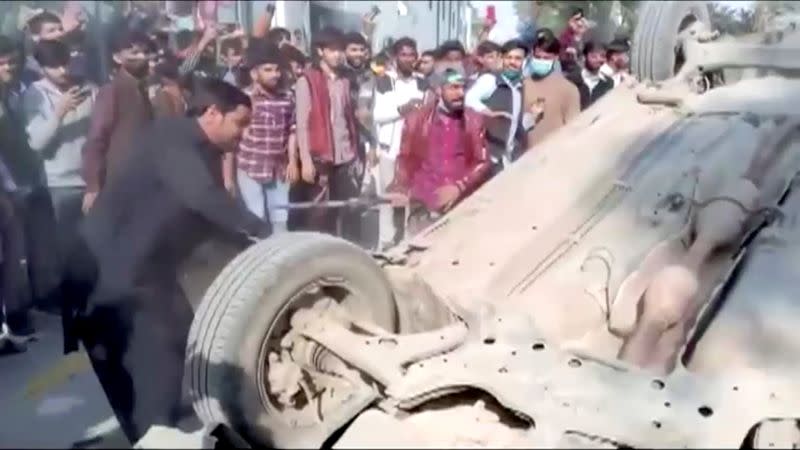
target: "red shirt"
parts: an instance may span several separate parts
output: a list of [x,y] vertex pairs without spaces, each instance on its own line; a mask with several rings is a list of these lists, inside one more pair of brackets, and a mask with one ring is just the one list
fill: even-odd
[[432,119],[428,139],[428,150],[425,157],[422,161],[419,170],[414,174],[411,186],[411,197],[421,202],[431,211],[438,210],[435,191],[447,185],[454,185],[467,175],[468,167],[465,153],[466,143],[466,134],[462,118],[452,117],[438,110]]

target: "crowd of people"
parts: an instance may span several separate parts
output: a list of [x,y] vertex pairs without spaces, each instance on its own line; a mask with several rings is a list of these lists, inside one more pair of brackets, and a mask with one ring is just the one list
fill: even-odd
[[[80,37],[82,23],[45,10],[26,21],[33,52],[25,56],[19,41],[0,35],[0,241],[2,246],[0,351],[23,351],[35,331],[30,314],[31,305],[63,314],[68,351],[76,349],[76,338],[89,349],[101,342],[107,354],[92,363],[128,437],[134,440],[146,430],[143,423],[171,422],[170,390],[145,419],[131,412],[135,408],[118,379],[128,372],[128,391],[140,381],[123,368],[122,354],[132,349],[132,337],[114,353],[111,343],[123,328],[132,336],[131,321],[100,312],[130,302],[145,310],[169,303],[173,314],[151,313],[154,325],[170,329],[164,362],[182,351],[192,314],[176,280],[176,268],[207,234],[208,226],[254,238],[298,229],[335,233],[355,242],[363,242],[362,210],[330,207],[327,202],[376,194],[380,199],[377,250],[384,250],[425,228],[560,127],[626,79],[628,43],[620,38],[608,44],[583,40],[589,23],[577,9],[560,35],[541,28],[532,41],[516,38],[500,44],[486,39],[494,23],[487,22],[476,49],[466,49],[459,41],[446,41],[435,49],[419,49],[413,37],[399,37],[389,47],[372,55],[375,18],[365,17],[362,30],[323,29],[314,33],[308,51],[287,29],[271,27],[273,10],[268,7],[249,34],[237,27],[206,26],[202,31],[169,34],[131,12],[109,40],[114,70],[109,79],[92,81]],[[177,385],[181,368],[172,361],[158,379]],[[69,336],[76,317],[83,317],[82,332]],[[306,202],[318,207],[290,208]]]

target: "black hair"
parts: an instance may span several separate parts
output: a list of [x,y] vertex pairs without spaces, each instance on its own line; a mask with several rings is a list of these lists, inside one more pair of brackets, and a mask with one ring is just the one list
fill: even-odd
[[466,51],[463,45],[459,41],[455,40],[448,40],[441,44],[437,51],[437,59],[443,59],[449,52],[453,51],[457,51],[461,53],[465,58],[466,54]]
[[436,51],[434,50],[426,50],[421,53],[420,57],[430,57],[435,59],[436,57]]
[[34,51],[34,59],[38,62],[40,66],[49,68],[64,67],[68,66],[70,59],[70,50],[66,43],[59,41],[45,41],[43,40],[36,44]]
[[614,40],[605,46],[607,58],[614,54],[621,53],[626,53],[630,50],[630,46],[627,39],[619,38]]
[[270,41],[277,45],[282,41],[285,40],[291,41],[291,34],[288,29],[279,27],[271,28],[268,32],[266,38]]
[[283,45],[280,50],[286,62],[292,61],[297,63],[301,65],[305,65],[308,60],[307,56],[300,50],[296,47],[292,45]]
[[574,17],[583,18],[584,16],[584,11],[582,8],[578,7],[573,7],[571,10],[570,18],[576,18]]
[[181,78],[179,69],[180,65],[178,58],[171,53],[166,53],[163,60],[155,68],[155,73],[159,78],[173,81],[180,82]]
[[317,49],[342,49],[343,45],[344,37],[343,33],[339,29],[332,27],[327,27],[314,34],[312,41],[312,48],[315,54]]
[[179,30],[175,35],[175,41],[176,47],[180,50],[184,50],[191,46],[195,37],[195,33],[190,30]]
[[388,53],[386,50],[380,52],[373,58],[373,62],[377,65],[382,66],[384,66],[389,63],[390,57]]
[[547,28],[542,28],[537,32],[534,44],[534,49],[538,48],[541,50],[551,54],[559,54],[561,50],[561,45],[558,39],[553,32],[553,31]]
[[365,37],[361,33],[357,32],[350,32],[343,35],[343,42],[345,47],[349,45],[360,45],[368,48],[368,43]]
[[493,41],[488,40],[484,40],[477,46],[476,50],[476,54],[481,57],[493,52],[499,53],[502,51],[502,47],[500,45]]
[[242,39],[237,38],[232,38],[224,40],[220,43],[220,53],[223,55],[227,55],[228,51],[232,49],[235,54],[240,54],[244,51],[244,47]]
[[400,38],[393,43],[391,49],[391,53],[396,56],[400,51],[403,47],[409,47],[416,51],[417,51],[417,43],[413,38],[405,36]]
[[32,34],[39,34],[42,29],[44,24],[55,23],[61,25],[62,23],[61,18],[52,12],[48,11],[44,11],[41,13],[36,15],[30,19],[27,23],[28,28]]
[[226,114],[234,110],[239,106],[243,106],[249,109],[252,108],[250,97],[238,88],[226,82],[216,78],[196,79],[193,85],[193,94],[191,97],[187,115],[191,117],[198,117],[202,115],[212,106],[216,106],[221,113]]
[[263,39],[258,39],[253,41],[252,41],[248,47],[245,57],[245,63],[247,67],[252,68],[266,64],[275,64],[282,68],[285,66],[283,55],[279,47],[273,42]]
[[607,50],[606,46],[600,43],[593,41],[589,41],[584,44],[582,53],[585,58],[590,53],[597,52],[601,52],[605,54]]
[[139,46],[148,50],[152,49],[153,41],[143,32],[132,30],[123,30],[112,37],[111,49],[114,54],[124,50],[129,49],[135,46]]
[[6,57],[15,54],[19,52],[20,48],[19,44],[11,38],[5,35],[0,35],[0,56]]
[[511,51],[519,49],[523,51],[524,55],[527,56],[529,52],[529,48],[522,40],[518,39],[512,39],[504,43],[501,50],[501,54],[506,54]]

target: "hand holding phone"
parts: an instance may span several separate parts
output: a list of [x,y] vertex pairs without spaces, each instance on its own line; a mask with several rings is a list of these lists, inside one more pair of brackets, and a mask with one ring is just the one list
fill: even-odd
[[374,20],[380,13],[381,12],[380,8],[376,5],[373,5],[371,9],[370,10],[368,17],[370,21]]

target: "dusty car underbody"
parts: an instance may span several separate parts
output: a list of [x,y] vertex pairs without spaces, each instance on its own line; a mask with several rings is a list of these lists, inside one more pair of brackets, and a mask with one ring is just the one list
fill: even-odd
[[656,85],[635,83],[617,88],[422,233],[384,254],[371,256],[339,238],[307,233],[291,233],[262,241],[235,258],[213,282],[197,312],[187,352],[187,377],[199,416],[207,423],[223,423],[254,446],[299,447],[575,447],[690,448],[789,447],[800,444],[800,387],[797,383],[800,308],[792,287],[800,277],[800,189],[795,180],[800,168],[800,112],[800,45],[789,34],[770,45],[712,41],[697,2],[644,2],[640,28],[633,39],[651,46],[633,51],[634,68],[656,79],[662,59],[654,48],[674,24],[683,60],[675,76]]

